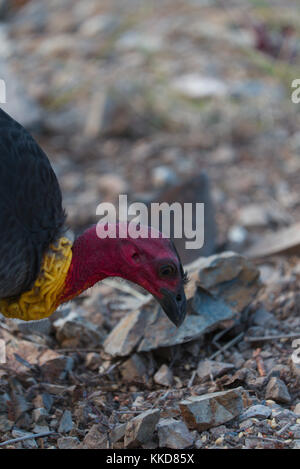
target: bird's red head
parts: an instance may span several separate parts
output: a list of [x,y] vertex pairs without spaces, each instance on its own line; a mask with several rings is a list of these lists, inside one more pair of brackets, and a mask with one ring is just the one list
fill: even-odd
[[73,259],[67,277],[63,294],[59,302],[67,301],[104,278],[117,276],[135,283],[141,286],[155,297],[173,323],[178,326],[183,322],[186,312],[186,300],[184,290],[184,284],[186,280],[180,260],[173,243],[168,238],[163,238],[161,233],[149,227],[139,227],[139,238],[134,238],[127,231],[127,236],[122,239],[119,235],[120,229],[124,230],[124,224],[106,225],[109,236],[103,239],[98,237],[95,225],[75,241],[73,248]]

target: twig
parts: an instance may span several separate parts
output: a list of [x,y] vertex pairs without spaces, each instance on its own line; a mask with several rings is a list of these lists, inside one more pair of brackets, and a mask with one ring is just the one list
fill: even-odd
[[192,387],[193,383],[197,373],[197,370],[194,370],[188,383],[188,388]]
[[138,410],[132,411],[134,410],[122,411],[117,411],[119,410],[115,411],[115,413],[120,414],[139,414],[144,412],[144,410]]
[[225,351],[234,345],[242,339],[244,335],[243,331],[242,333],[241,333],[225,345],[222,347],[216,352],[212,355],[211,355],[210,359],[213,359],[223,352]]
[[102,352],[100,348],[59,348],[57,349],[53,349],[57,352],[68,353],[78,353],[76,352],[84,353],[88,353],[93,352],[98,353]]
[[300,333],[295,333],[293,334],[285,334],[277,335],[265,336],[251,337],[247,337],[247,336],[243,339],[247,342],[251,342],[268,341],[284,339],[287,339],[300,338]]
[[262,436],[248,435],[247,434],[246,438],[252,439],[256,439],[265,441],[270,442],[281,444],[290,444],[291,442],[291,440],[284,440],[267,437]]
[[291,422],[289,422],[283,426],[280,430],[276,432],[277,437],[278,436],[285,432],[291,425]]
[[32,434],[5,441],[5,442],[0,443],[0,447],[3,446],[5,446],[9,444],[13,444],[18,442],[30,439],[34,439],[42,437],[44,437],[57,433],[54,431],[49,431],[47,432],[43,432],[35,434]]
[[234,326],[230,326],[215,334],[215,335],[212,340],[212,342],[220,351],[222,348],[222,347],[218,342],[219,338],[220,339],[232,329],[233,329]]
[[266,376],[266,372],[263,360],[261,356],[260,355],[261,350],[262,349],[258,348],[253,352],[253,358],[255,358],[258,372],[260,377],[262,377]]

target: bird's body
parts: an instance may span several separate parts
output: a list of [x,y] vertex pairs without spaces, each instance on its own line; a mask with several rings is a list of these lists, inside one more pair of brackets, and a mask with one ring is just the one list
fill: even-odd
[[144,287],[157,298],[169,316],[177,325],[182,322],[185,314],[185,297],[183,289],[184,277],[179,258],[170,241],[161,237],[157,239],[131,239],[129,235],[126,239],[101,239],[97,236],[96,225],[90,228],[72,244],[65,235],[65,213],[62,206],[62,197],[58,182],[47,156],[25,129],[0,109],[0,312],[6,316],[20,318],[25,320],[40,319],[53,313],[60,304],[71,299],[104,278],[110,276],[119,276],[132,281]]
[[0,298],[18,295],[32,286],[39,272],[43,256],[49,245],[57,239],[63,229],[65,218],[65,214],[62,207],[62,198],[60,188],[54,172],[46,155],[36,143],[27,131],[2,110],[0,110]]

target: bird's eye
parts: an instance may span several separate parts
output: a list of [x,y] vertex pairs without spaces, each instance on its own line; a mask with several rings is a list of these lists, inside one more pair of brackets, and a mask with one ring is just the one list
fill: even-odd
[[136,251],[132,256],[132,260],[136,263],[140,263],[141,260],[139,255]]
[[173,264],[167,264],[169,265],[164,265],[160,267],[159,272],[159,276],[162,278],[171,278],[175,276],[177,272],[177,267]]

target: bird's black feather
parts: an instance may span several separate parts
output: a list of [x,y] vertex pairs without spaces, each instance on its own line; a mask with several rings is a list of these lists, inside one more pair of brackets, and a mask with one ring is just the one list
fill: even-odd
[[22,293],[31,287],[39,273],[43,254],[51,243],[58,237],[63,227],[65,219],[60,188],[55,174],[46,155],[27,131],[0,108],[0,298],[8,297]]

